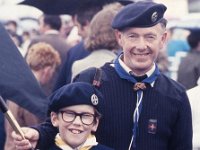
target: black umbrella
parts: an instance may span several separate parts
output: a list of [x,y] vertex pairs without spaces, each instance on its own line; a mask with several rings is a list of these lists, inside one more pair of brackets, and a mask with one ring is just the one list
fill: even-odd
[[77,4],[77,1],[75,0],[76,1],[70,0],[25,0],[18,4],[29,5],[35,7],[39,9],[45,13],[46,14],[52,15],[65,14],[73,14],[74,12],[74,8]]
[[37,81],[26,63],[24,59],[21,55],[19,51],[14,44],[10,38],[7,32],[4,28],[2,24],[0,24],[0,94],[4,99],[8,99],[11,100],[20,106],[28,110],[32,113],[34,114],[41,119],[43,119],[46,117],[46,113],[48,102]]
[[84,6],[87,8],[87,7],[94,6],[100,6],[100,7],[106,4],[118,1],[125,5],[130,3],[133,1],[131,0],[25,0],[18,4],[29,5],[35,7],[39,9],[45,13],[46,14],[53,15],[68,14],[72,15],[75,14],[78,9]]

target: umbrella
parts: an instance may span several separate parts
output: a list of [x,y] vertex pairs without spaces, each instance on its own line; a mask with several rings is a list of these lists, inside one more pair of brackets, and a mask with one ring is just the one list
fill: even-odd
[[36,115],[38,118],[43,119],[47,116],[46,115],[48,103],[47,99],[38,83],[19,51],[10,38],[6,30],[5,29],[1,23],[0,25],[0,78],[0,94],[4,99],[8,99],[11,100],[22,107],[28,110],[32,113]]
[[119,2],[120,2],[123,4],[128,4],[134,1],[130,0],[25,0],[21,2],[18,4],[29,5],[35,7],[39,9],[45,13],[46,14],[52,15],[56,15],[65,14],[74,15],[79,8],[82,8],[84,5],[86,9],[87,8],[91,6],[100,6],[100,7],[106,4],[118,1]]

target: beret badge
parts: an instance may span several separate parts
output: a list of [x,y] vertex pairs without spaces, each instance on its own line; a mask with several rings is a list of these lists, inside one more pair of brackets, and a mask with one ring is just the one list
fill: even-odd
[[93,105],[98,105],[98,99],[97,95],[93,94],[91,97],[91,101]]
[[151,17],[151,21],[154,22],[156,22],[158,18],[158,12],[153,12]]

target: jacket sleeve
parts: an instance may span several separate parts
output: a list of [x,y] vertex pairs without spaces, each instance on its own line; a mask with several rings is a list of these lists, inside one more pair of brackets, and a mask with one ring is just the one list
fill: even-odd
[[169,142],[170,142],[169,149],[172,150],[192,150],[192,132],[193,134],[192,127],[192,120],[191,109],[189,101],[187,96],[185,92],[182,95],[180,102],[179,109],[179,114],[173,130],[172,137]]
[[36,129],[39,133],[40,137],[39,138],[38,143],[36,147],[38,149],[44,150],[49,148],[54,142],[55,137],[58,132],[57,128],[52,125],[50,117],[49,117],[45,120],[46,121],[42,123],[37,126],[33,126],[32,128]]

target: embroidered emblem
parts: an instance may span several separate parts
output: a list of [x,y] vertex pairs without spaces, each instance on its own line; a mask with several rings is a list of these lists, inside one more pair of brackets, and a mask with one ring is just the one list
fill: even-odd
[[155,119],[149,119],[148,126],[148,133],[152,134],[156,134],[157,130],[157,120]]
[[100,85],[100,81],[94,80],[93,81],[93,85],[99,87]]
[[156,22],[158,17],[158,13],[157,12],[153,12],[155,13],[152,13],[151,20],[152,22]]
[[145,83],[140,82],[136,82],[138,83],[135,83],[133,88],[135,92],[136,91],[140,89],[142,90],[146,89],[146,87]]
[[91,101],[93,105],[98,105],[98,98],[94,93],[91,97]]

